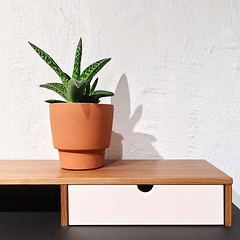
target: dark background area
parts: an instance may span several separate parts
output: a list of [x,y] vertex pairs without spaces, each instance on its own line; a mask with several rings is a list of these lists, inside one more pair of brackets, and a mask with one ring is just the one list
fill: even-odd
[[60,211],[60,185],[18,185],[20,186],[14,185],[0,185],[0,212],[22,212],[26,211],[31,212],[55,212]]
[[0,240],[73,240],[77,239],[84,240],[129,240],[204,240],[240,240],[240,210],[233,204],[233,227],[215,226],[78,226],[60,227],[60,186],[42,186],[38,185],[30,186],[22,186],[0,186]]

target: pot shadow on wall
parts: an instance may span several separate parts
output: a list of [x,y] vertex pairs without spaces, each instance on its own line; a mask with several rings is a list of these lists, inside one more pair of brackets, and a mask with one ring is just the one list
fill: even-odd
[[139,132],[134,132],[134,128],[139,121],[142,115],[143,109],[143,105],[139,104],[131,116],[130,99],[130,94],[128,82],[127,78],[125,74],[123,74],[120,79],[117,86],[115,93],[110,102],[114,105],[114,117],[113,128],[110,147],[106,151],[106,159],[118,160],[123,158],[123,152],[125,159],[163,159],[158,152],[152,144],[157,139],[152,135]]

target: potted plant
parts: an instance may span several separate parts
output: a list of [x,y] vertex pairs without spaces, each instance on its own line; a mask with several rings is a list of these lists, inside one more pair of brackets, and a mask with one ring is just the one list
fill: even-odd
[[112,92],[100,90],[95,90],[98,82],[98,78],[91,84],[93,78],[105,64],[109,62],[111,58],[102,59],[90,65],[81,73],[82,39],[80,38],[76,51],[73,72],[71,77],[62,71],[60,67],[56,63],[48,54],[33,44],[29,42],[31,46],[38,54],[57,74],[63,83],[46,83],[39,86],[45,88],[55,91],[66,101],[50,99],[45,101],[49,104],[50,114],[50,119],[53,143],[54,147],[58,149],[61,167],[65,169],[80,170],[98,168],[104,166],[105,149],[109,147],[111,135],[114,107],[110,104],[99,104],[101,98],[115,95]]

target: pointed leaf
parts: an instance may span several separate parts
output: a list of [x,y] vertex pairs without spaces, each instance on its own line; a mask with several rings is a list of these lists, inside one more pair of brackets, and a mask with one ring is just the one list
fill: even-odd
[[90,92],[90,83],[87,83],[86,86],[86,91],[85,95],[88,96]]
[[80,80],[85,79],[87,79],[87,82],[90,83],[92,79],[95,75],[96,74],[98,73],[105,64],[111,60],[111,58],[105,58],[107,59],[103,59],[96,62],[87,67],[83,72],[80,77]]
[[64,72],[64,73],[68,79],[69,81],[71,78],[68,74]]
[[96,90],[98,91],[94,91],[89,94],[90,102],[95,103],[99,103],[99,101],[100,103],[99,98],[105,97],[112,96],[115,94],[113,93],[108,91],[100,90]]
[[29,42],[29,43],[31,46],[45,62],[55,71],[65,85],[67,84],[69,80],[68,79],[64,72],[61,69],[51,57],[45,52],[44,51],[33,44]]
[[78,88],[82,87],[82,86],[86,81],[86,79],[85,79],[82,81],[77,80],[73,79],[70,80],[68,85],[71,86],[72,84],[76,86]]
[[79,80],[80,76],[81,66],[82,48],[82,39],[80,38],[76,51],[75,58],[74,67],[72,77],[74,79]]
[[66,89],[63,84],[59,83],[46,83],[48,84],[43,84],[39,86],[45,88],[46,88],[53,91],[57,93],[65,99],[68,100]]
[[89,101],[89,103],[99,103],[100,101],[99,102],[99,98],[96,94],[96,96],[90,96]]
[[99,90],[96,91],[94,91],[89,94],[89,96],[98,96],[99,98],[104,97],[112,96],[115,94],[109,91]]
[[76,79],[71,79],[69,82],[68,86],[69,88],[69,95],[72,102],[81,102],[82,98],[83,100],[85,88],[87,83],[86,79],[81,80],[83,81],[74,80]]
[[97,78],[92,85],[91,90],[89,91],[93,92],[94,91],[96,87],[98,82],[98,78]]
[[67,103],[64,101],[51,99],[47,100],[45,100],[45,102],[50,103]]

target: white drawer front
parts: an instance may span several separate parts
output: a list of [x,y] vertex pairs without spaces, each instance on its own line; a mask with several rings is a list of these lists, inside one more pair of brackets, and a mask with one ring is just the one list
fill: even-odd
[[69,225],[116,225],[147,224],[172,225],[220,225],[224,224],[224,192],[223,185],[154,185],[151,191],[147,192],[141,192],[136,185],[69,185]]

